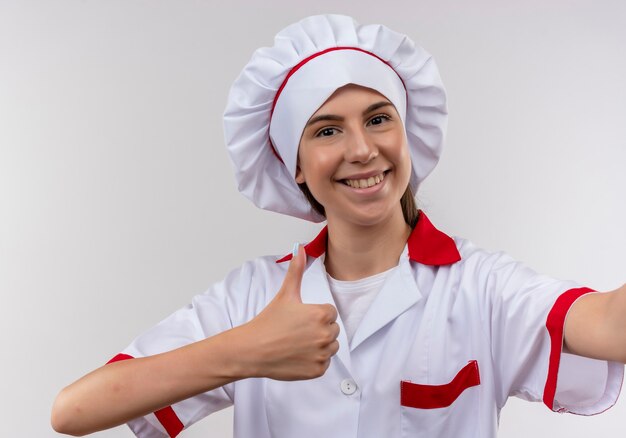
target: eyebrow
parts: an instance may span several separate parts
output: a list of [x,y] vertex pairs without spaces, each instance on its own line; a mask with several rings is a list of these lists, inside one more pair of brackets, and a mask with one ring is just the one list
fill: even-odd
[[385,101],[381,101],[371,105],[365,110],[363,111],[362,115],[365,115],[369,113],[382,107],[389,106],[394,106],[390,103],[392,102]]
[[[314,117],[310,119],[306,126],[307,127],[316,123],[320,121],[343,121],[344,117],[336,115],[328,114],[323,114]],[[386,101],[381,101],[373,104],[366,108],[362,113],[363,117],[364,116],[369,113],[382,107],[389,106],[394,106],[390,102]]]

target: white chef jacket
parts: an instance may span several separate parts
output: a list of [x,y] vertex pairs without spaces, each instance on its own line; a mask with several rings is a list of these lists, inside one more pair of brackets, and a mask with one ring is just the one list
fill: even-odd
[[[340,348],[323,377],[308,380],[280,381],[264,378],[248,378],[208,391],[128,423],[138,437],[173,437],[195,422],[216,411],[234,404],[234,438],[282,438],[479,437],[496,437],[500,412],[510,395],[544,403],[553,411],[590,415],[604,411],[617,401],[624,373],[624,364],[585,358],[561,352],[565,317],[575,299],[593,290],[540,275],[502,253],[491,253],[480,249],[465,239],[450,237],[435,228],[422,212],[394,271],[389,275],[348,344],[341,318],[337,320],[341,330],[338,339]],[[203,339],[250,321],[265,308],[281,287],[290,255],[279,260],[275,257],[260,257],[231,272],[225,279],[140,336],[111,361],[158,354]],[[326,249],[327,228],[305,247],[308,262],[302,281],[301,295],[303,303],[333,303],[321,257]]]

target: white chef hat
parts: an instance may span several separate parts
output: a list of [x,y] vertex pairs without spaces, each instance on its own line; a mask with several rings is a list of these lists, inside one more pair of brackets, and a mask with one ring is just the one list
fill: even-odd
[[392,102],[404,123],[412,162],[410,185],[415,194],[418,186],[437,164],[441,153],[447,120],[446,96],[436,65],[430,54],[416,45],[406,36],[381,25],[359,25],[351,17],[339,15],[320,15],[309,17],[287,27],[276,35],[273,46],[257,49],[231,88],[224,116],[224,129],[227,148],[234,167],[239,190],[261,208],[317,222],[324,220],[310,205],[295,181],[298,147],[302,132],[308,120],[338,88],[351,83],[376,90]]

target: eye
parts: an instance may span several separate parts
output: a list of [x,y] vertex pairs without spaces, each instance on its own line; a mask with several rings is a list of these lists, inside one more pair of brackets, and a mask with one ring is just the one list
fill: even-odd
[[385,114],[378,114],[370,119],[368,123],[368,124],[375,125],[379,125],[387,121],[391,120],[391,117]]
[[315,135],[315,137],[326,137],[334,135],[337,131],[337,129],[332,127],[327,127],[320,129]]

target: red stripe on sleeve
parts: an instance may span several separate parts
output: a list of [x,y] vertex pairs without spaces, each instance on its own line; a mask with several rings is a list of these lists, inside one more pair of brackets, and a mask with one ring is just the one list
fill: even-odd
[[[171,438],[176,437],[184,428],[184,426],[170,405],[166,407],[154,412],[154,414]],[[135,358],[131,355],[119,353],[107,362],[107,364]]]
[[584,287],[582,288],[577,288],[566,291],[558,297],[548,315],[546,324],[551,340],[551,348],[547,378],[544,390],[543,403],[554,412],[554,399],[556,391],[558,377],[558,373],[563,345],[564,325],[566,316],[572,304],[580,297],[585,294],[596,291],[589,288]]

